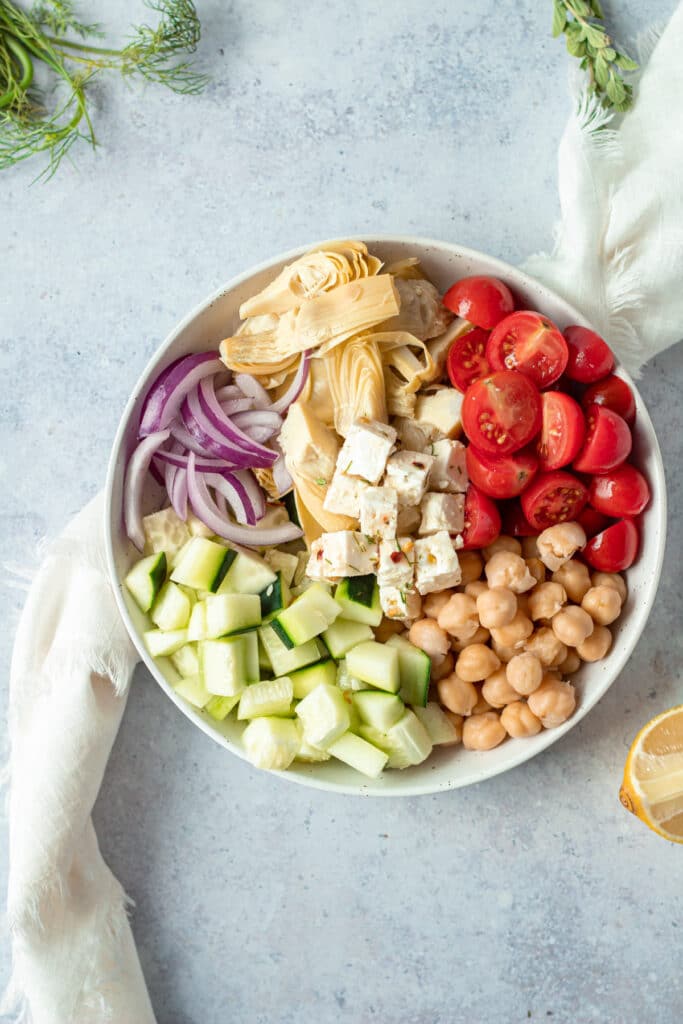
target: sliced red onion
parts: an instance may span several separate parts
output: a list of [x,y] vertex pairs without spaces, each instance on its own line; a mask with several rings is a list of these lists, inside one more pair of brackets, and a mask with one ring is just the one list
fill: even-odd
[[253,409],[254,405],[254,399],[243,397],[236,399],[228,399],[219,403],[222,410],[228,416],[232,416],[237,413],[239,413]]
[[233,423],[241,429],[253,426],[268,427],[278,431],[282,425],[282,417],[279,413],[269,410],[261,410],[253,409],[251,410],[236,413],[233,418]]
[[227,441],[244,451],[256,456],[251,462],[251,466],[271,466],[276,457],[272,451],[254,442],[236,426],[230,418],[226,416],[216,398],[212,382],[205,378],[200,384],[196,392],[190,392],[183,405],[183,419],[186,427],[197,437],[188,421],[188,417],[206,433],[223,443]]
[[255,513],[255,520],[258,521],[265,515],[266,509],[266,504],[264,492],[253,473],[249,470],[238,470],[232,474],[240,483],[243,487]]
[[[226,463],[243,468],[254,466],[270,465],[276,456],[267,449],[258,448],[268,453],[268,459],[251,451],[246,451],[234,442],[228,440],[216,430],[197,405],[196,393],[183,403],[182,411],[183,421],[188,433],[194,440],[191,450],[199,447],[200,454],[223,459]],[[235,432],[249,444],[256,448],[256,444],[235,427]],[[181,436],[174,429],[174,435]]]
[[227,520],[229,515],[227,502],[223,494],[218,491],[214,491],[214,499],[217,507],[221,515]]
[[174,468],[174,477],[172,485],[168,492],[172,507],[178,516],[182,521],[186,521],[187,517],[188,492],[187,481],[187,473],[186,469],[178,468]]
[[253,376],[246,374],[236,374],[234,378],[235,383],[240,389],[243,394],[255,400],[256,408],[267,409],[271,407],[271,400],[266,389]]
[[156,463],[156,455],[150,464],[149,470],[151,475],[154,479],[160,486],[165,487],[165,478],[163,473],[161,472]]
[[202,379],[224,371],[224,365],[216,356],[216,352],[206,352],[187,356],[177,361],[159,375],[146,396],[141,417],[139,436],[143,437],[168,426],[178,413],[185,397]]
[[124,483],[124,524],[127,535],[131,541],[141,552],[144,548],[145,540],[142,522],[142,494],[145,478],[152,459],[160,446],[168,440],[171,431],[167,429],[149,435],[137,445],[128,462]]
[[216,396],[219,402],[221,402],[233,399],[241,399],[245,394],[235,385],[227,385],[220,388],[216,388]]
[[306,349],[303,353],[296,373],[290,385],[287,390],[277,401],[273,402],[270,408],[274,411],[284,414],[292,403],[296,400],[303,389],[308,376],[310,360],[310,351]]
[[222,475],[210,474],[204,474],[204,481],[208,487],[213,487],[216,495],[220,494],[228,503],[238,523],[245,525],[256,525],[255,511],[242,484],[231,474],[227,473]]
[[278,496],[282,496],[292,489],[293,485],[293,481],[285,462],[284,456],[280,456],[274,464],[272,470],[273,481],[277,490]]
[[[154,457],[155,461],[160,461],[164,463],[168,463],[179,468],[187,469],[188,456],[179,445],[180,451],[158,451]],[[229,467],[224,459],[213,459],[204,457],[200,454],[196,452],[199,456],[196,460],[196,470],[200,472],[220,472]],[[172,433],[175,428],[171,428]]]
[[261,529],[257,527],[241,526],[224,520],[210,494],[203,476],[195,471],[195,459],[192,453],[188,466],[188,486],[189,500],[194,512],[207,527],[225,539],[249,547],[270,547],[297,539],[302,535],[302,531],[291,522],[271,529]]

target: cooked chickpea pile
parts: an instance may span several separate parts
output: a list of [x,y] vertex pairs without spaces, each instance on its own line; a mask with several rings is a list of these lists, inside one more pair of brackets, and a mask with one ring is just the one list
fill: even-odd
[[460,587],[425,596],[422,618],[411,624],[407,639],[427,653],[432,661],[432,685],[467,749],[490,750],[509,736],[520,739],[563,724],[576,709],[575,686],[566,678],[584,663],[604,659],[613,642],[609,627],[620,615],[627,591],[621,574],[591,573],[586,565],[573,557],[586,543],[586,536],[578,523],[566,523],[548,528],[537,537],[520,541],[504,535],[482,552],[468,551],[460,554],[462,581]]

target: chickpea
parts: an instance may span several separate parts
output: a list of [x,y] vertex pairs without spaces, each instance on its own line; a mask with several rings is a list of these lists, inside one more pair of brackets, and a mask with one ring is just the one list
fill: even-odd
[[427,594],[423,599],[423,611],[426,616],[432,619],[437,619],[442,608],[446,605],[450,598],[455,592],[452,588],[441,591]]
[[494,651],[503,663],[508,664],[514,656],[519,653],[519,650],[515,647],[498,643],[495,639],[492,639],[492,647]]
[[591,585],[590,575],[586,565],[576,560],[570,560],[552,574],[552,580],[562,585],[571,601],[580,604],[583,597]]
[[576,647],[593,633],[593,621],[588,613],[578,606],[569,606],[556,613],[552,620],[552,630],[557,638],[566,645]]
[[579,669],[581,665],[581,659],[576,650],[568,650],[567,654],[563,662],[557,666],[562,675],[571,675]]
[[541,722],[531,710],[526,702],[516,701],[504,707],[501,713],[501,722],[507,733],[514,738],[526,738],[537,734],[542,728]]
[[471,597],[476,601],[480,594],[488,590],[488,586],[486,582],[482,580],[476,580],[478,581],[473,581],[467,584],[464,589],[466,594]]
[[617,588],[607,585],[592,586],[586,593],[581,603],[582,608],[590,614],[594,622],[602,626],[608,626],[617,619],[621,612],[622,602]]
[[622,605],[625,601],[627,596],[627,588],[624,578],[618,573],[607,573],[597,572],[592,574],[592,584],[594,587],[601,586],[612,586],[617,590],[621,597]]
[[536,580],[538,584],[544,583],[546,579],[546,568],[542,561],[538,558],[527,558],[526,561],[527,567]]
[[556,582],[544,582],[535,587],[529,598],[530,617],[535,620],[544,619],[551,619],[562,607],[566,603],[567,595],[563,586]]
[[503,627],[492,629],[491,634],[495,641],[505,647],[521,647],[526,639],[533,633],[533,625],[530,619],[520,611],[518,609],[512,621]]
[[577,551],[586,545],[587,541],[585,532],[579,523],[573,522],[564,522],[545,529],[537,539],[537,543],[540,559],[553,572],[559,570]]
[[549,661],[548,668],[554,670],[559,670],[559,666],[563,663],[567,656],[569,650],[566,645],[559,641],[557,641],[557,652],[553,658]]
[[612,644],[612,635],[610,631],[606,626],[600,625],[596,625],[591,635],[577,645],[577,652],[584,661],[591,662],[600,660],[606,656]]
[[458,557],[461,573],[461,584],[464,586],[481,578],[484,565],[481,555],[476,551],[463,551],[458,553]]
[[453,672],[455,661],[453,654],[449,651],[444,657],[439,656],[431,658],[431,669],[430,678],[433,683],[435,683]]
[[485,567],[485,573],[490,587],[506,587],[517,594],[522,593],[536,585],[536,581],[529,571],[525,561],[519,555],[506,551],[499,551],[490,558]]
[[490,638],[490,632],[486,629],[480,626],[476,632],[470,639],[453,639],[451,646],[454,651],[459,653],[469,646],[476,644],[486,644]]
[[560,725],[569,718],[575,709],[576,703],[574,686],[569,682],[563,682],[552,676],[545,676],[541,686],[528,697],[528,705],[534,715],[539,718],[544,728],[552,728]]
[[492,706],[490,705],[481,692],[481,689],[478,689],[478,700],[472,711],[472,714],[481,714],[487,711],[493,710]]
[[437,689],[440,702],[449,710],[458,715],[469,716],[478,702],[479,693],[472,683],[463,679],[454,672],[437,682]]
[[508,624],[513,620],[517,610],[518,599],[513,592],[504,587],[494,587],[484,590],[476,599],[476,606],[481,624],[487,628],[499,628]]
[[442,608],[437,619],[439,627],[459,639],[468,639],[472,637],[479,627],[476,604],[473,598],[463,593],[455,593]]
[[489,750],[497,746],[505,739],[507,734],[499,716],[495,711],[488,711],[468,718],[463,724],[463,744],[466,749],[484,751]]
[[518,611],[520,612],[528,618],[530,618],[529,609],[529,597],[530,595],[528,591],[527,593],[518,594],[517,597],[518,607]]
[[494,541],[483,549],[484,559],[487,562],[496,554],[500,552],[509,552],[514,554],[520,556],[522,552],[522,545],[517,539],[510,536],[501,535]]
[[444,630],[440,628],[436,621],[428,617],[417,621],[412,624],[408,633],[408,638],[410,642],[421,649],[430,656],[445,656],[449,649],[450,644],[448,636]]
[[505,667],[501,667],[489,676],[484,682],[482,687],[481,694],[486,701],[494,708],[499,708],[503,707],[507,704],[517,700],[519,696],[518,692],[512,687],[507,678]]
[[550,627],[541,627],[531,636],[525,645],[525,652],[535,655],[544,667],[548,668],[563,660],[567,652],[567,647],[556,635]]
[[543,668],[539,659],[531,653],[526,652],[515,655],[508,663],[506,669],[508,682],[517,693],[526,696],[535,691],[541,684],[543,676]]
[[456,662],[456,672],[462,679],[472,682],[484,680],[500,667],[501,663],[492,649],[482,644],[471,644],[460,653]]
[[457,736],[456,742],[462,742],[463,722],[463,716],[454,713],[445,708],[444,713],[456,730]]

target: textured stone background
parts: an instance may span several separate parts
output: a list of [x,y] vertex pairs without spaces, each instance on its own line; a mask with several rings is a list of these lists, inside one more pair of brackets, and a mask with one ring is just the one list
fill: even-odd
[[[262,258],[313,238],[376,232],[411,232],[459,241],[514,262],[549,244],[558,207],[555,182],[556,145],[569,108],[564,47],[549,37],[550,2],[535,0],[315,4],[200,1],[204,27],[203,55],[214,80],[204,96],[192,99],[109,81],[93,89],[101,148],[93,155],[82,147],[51,183],[28,188],[36,167],[3,174],[0,305],[2,562],[29,564],[37,539],[55,532],[102,484],[111,440],[127,395],[149,355],[181,315],[224,280]],[[145,673],[139,670],[95,814],[104,856],[137,903],[133,925],[160,1024],[366,1024],[510,1024],[551,1019],[558,1024],[667,1024],[680,1019],[681,851],[654,836],[621,809],[616,794],[627,745],[645,719],[681,699],[679,620],[682,480],[671,472],[669,553],[655,611],[628,668],[589,718],[558,745],[525,766],[467,791],[403,801],[366,802],[310,791],[258,773],[213,745],[176,711]],[[681,465],[681,346],[649,365],[642,382],[669,468]],[[670,13],[674,0],[608,4],[623,39]],[[21,592],[3,588],[0,651],[4,683]],[[138,0],[116,0],[107,15],[122,28],[140,12]]]

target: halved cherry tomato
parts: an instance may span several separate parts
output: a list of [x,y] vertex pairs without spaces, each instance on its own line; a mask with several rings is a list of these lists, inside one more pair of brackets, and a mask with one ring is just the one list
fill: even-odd
[[588,492],[581,480],[566,472],[558,471],[539,474],[521,496],[522,509],[530,525],[540,532],[548,527],[562,522],[575,520],[587,502]]
[[593,477],[589,489],[589,499],[594,508],[608,516],[615,518],[637,516],[647,505],[650,498],[650,488],[643,474],[630,464],[624,464],[606,474]]
[[450,347],[447,358],[447,370],[449,378],[454,387],[464,393],[472,382],[490,373],[490,368],[485,356],[485,349],[489,333],[481,328],[475,327],[466,334],[456,339]]
[[525,446],[537,433],[541,424],[541,403],[540,394],[529,379],[517,371],[504,370],[489,375],[474,382],[467,390],[462,407],[462,422],[467,437],[480,451],[498,455],[508,454]]
[[569,350],[569,357],[566,369],[567,376],[572,380],[590,384],[603,378],[612,372],[614,365],[614,357],[608,345],[596,332],[584,327],[576,325],[565,328],[564,334]]
[[489,330],[514,309],[514,299],[508,287],[497,278],[485,276],[464,277],[454,284],[445,294],[442,301],[445,306],[458,316],[479,327]]
[[537,535],[539,531],[530,525],[523,513],[519,500],[506,502],[502,516],[502,530],[505,535],[516,537],[524,537]]
[[482,491],[493,498],[504,499],[519,496],[538,470],[538,460],[532,452],[520,451],[508,455],[494,456],[478,451],[471,445],[466,448],[466,462],[469,479]]
[[581,448],[585,435],[585,420],[580,407],[576,401],[568,395],[558,391],[550,391],[542,393],[542,424],[540,437],[537,444],[537,450],[540,468],[546,471],[556,470],[572,462]]
[[462,533],[464,550],[479,549],[490,544],[499,536],[501,528],[501,518],[496,504],[487,496],[477,489],[474,485],[470,484],[466,494],[464,508],[464,528]]
[[518,311],[508,316],[497,325],[492,332],[486,347],[486,357],[493,370],[516,369],[528,377],[541,389],[549,386],[559,379],[565,369],[569,355],[566,341],[554,323],[537,312],[529,311]]
[[584,444],[574,461],[573,468],[579,472],[599,474],[607,473],[625,461],[630,453],[632,445],[632,437],[629,427],[621,416],[604,406],[593,404],[586,409],[586,435]]
[[610,573],[623,571],[631,566],[637,555],[639,540],[638,531],[634,523],[629,519],[622,519],[601,532],[591,539],[583,551],[583,555],[588,563],[596,570]]
[[606,528],[610,522],[609,517],[600,512],[588,505],[587,505],[577,517],[576,520],[581,526],[589,539]]
[[634,394],[630,386],[621,378],[613,374],[589,386],[582,397],[582,403],[585,407],[594,403],[611,409],[618,414],[630,425],[634,422],[636,414],[636,406]]

